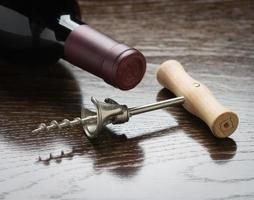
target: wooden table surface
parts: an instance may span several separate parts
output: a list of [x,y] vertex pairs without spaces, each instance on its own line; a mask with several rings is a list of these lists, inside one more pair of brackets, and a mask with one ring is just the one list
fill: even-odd
[[[61,60],[56,65],[31,68],[1,65],[0,77],[0,199],[90,199],[149,199],[254,199],[254,89],[254,0],[197,0],[193,1],[183,0],[134,1],[100,0],[92,1],[80,1],[84,20],[92,26],[118,40],[142,50],[147,59],[148,67],[145,77],[138,87],[130,91],[120,91],[108,85],[101,80]],[[231,137],[223,140],[215,139],[204,123],[178,106],[133,117],[130,122],[123,125],[111,126],[103,131],[97,141],[91,142],[85,137],[81,127],[48,133],[32,134],[31,130],[37,127],[40,122],[49,122],[54,119],[60,121],[65,118],[71,119],[80,115],[81,107],[93,108],[90,97],[94,96],[101,100],[109,96],[121,103],[131,106],[140,105],[172,97],[172,95],[158,84],[155,77],[156,66],[168,59],[178,59],[191,75],[207,85],[222,103],[238,113],[240,120],[239,128]],[[65,151],[65,156],[45,162],[37,162],[39,155],[45,160],[51,152],[53,156],[60,155],[61,150]]]

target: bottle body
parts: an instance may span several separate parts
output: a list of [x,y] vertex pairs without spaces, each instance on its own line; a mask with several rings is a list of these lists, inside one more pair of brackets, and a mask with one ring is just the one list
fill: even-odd
[[0,57],[2,61],[25,66],[32,65],[40,65],[51,64],[57,61],[61,57],[63,57],[64,53],[62,44],[56,41],[53,31],[48,30],[50,29],[45,29],[39,34],[34,31],[41,28],[38,26],[30,26],[29,18],[13,10],[5,7],[0,4]]
[[[30,0],[3,0],[0,4],[0,11],[5,8],[11,12],[15,12],[27,18],[30,31],[31,39],[30,43],[32,48],[43,49],[41,47],[47,43],[48,46],[53,45],[53,49],[57,49],[57,55],[65,59],[71,63],[95,75],[100,77],[110,84],[121,89],[126,90],[133,88],[140,82],[145,72],[146,64],[144,56],[137,50],[126,45],[117,42],[92,28],[80,20],[79,15],[78,6],[76,2],[72,0],[45,0],[41,2],[37,2]],[[5,35],[16,34],[9,31],[4,31]],[[23,32],[21,37],[28,37]],[[1,21],[0,23],[0,29],[2,29]]]

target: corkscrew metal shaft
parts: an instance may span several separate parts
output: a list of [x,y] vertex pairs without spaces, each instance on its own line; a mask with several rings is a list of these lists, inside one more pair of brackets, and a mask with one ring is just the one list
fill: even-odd
[[119,124],[127,122],[131,116],[167,107],[178,104],[182,104],[184,101],[184,97],[180,96],[182,97],[178,97],[162,101],[147,105],[129,108],[125,105],[118,104],[114,99],[106,98],[103,103],[92,97],[91,100],[96,107],[97,108],[97,112],[90,111],[83,108],[81,114],[81,118],[78,117],[71,121],[65,118],[60,124],[54,119],[48,127],[45,123],[40,124],[38,128],[31,132],[36,133],[43,131],[49,131],[53,129],[61,129],[67,127],[72,127],[78,125],[82,125],[87,136],[91,138],[97,137],[103,127],[109,124]]

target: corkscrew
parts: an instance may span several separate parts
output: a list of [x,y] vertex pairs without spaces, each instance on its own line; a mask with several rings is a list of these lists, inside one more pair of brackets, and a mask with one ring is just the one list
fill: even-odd
[[88,109],[82,109],[81,118],[76,118],[70,122],[67,118],[60,123],[54,120],[48,127],[46,124],[42,124],[32,132],[35,133],[42,131],[48,131],[52,129],[61,129],[66,127],[70,127],[78,125],[82,125],[86,134],[90,138],[96,138],[104,126],[111,124],[120,124],[129,121],[129,118],[135,115],[159,109],[178,104],[183,104],[183,107],[191,113],[203,120],[209,127],[214,136],[220,138],[224,138],[229,136],[236,130],[239,121],[237,114],[220,104],[207,87],[190,76],[186,72],[180,63],[174,60],[170,60],[163,63],[157,70],[157,79],[161,85],[173,92],[178,97],[138,107],[129,108],[125,105],[121,105],[112,99],[106,98],[102,103],[92,96],[91,100],[97,109],[97,112],[86,110]]
[[135,115],[155,110],[182,103],[184,102],[184,97],[178,97],[162,101],[147,105],[129,108],[125,105],[121,105],[114,100],[109,98],[105,98],[104,102],[99,101],[93,97],[90,99],[95,106],[98,112],[91,111],[82,107],[81,117],[76,118],[71,121],[67,119],[65,119],[60,123],[54,120],[48,126],[44,123],[40,124],[38,128],[31,132],[36,133],[43,131],[49,131],[55,129],[62,129],[66,127],[72,127],[78,125],[82,125],[84,130],[86,134],[89,138],[96,138],[101,131],[103,127],[109,124],[119,124],[124,123],[129,121],[129,118]]

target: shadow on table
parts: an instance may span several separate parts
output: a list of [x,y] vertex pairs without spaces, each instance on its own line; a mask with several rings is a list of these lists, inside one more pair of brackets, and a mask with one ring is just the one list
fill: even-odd
[[92,140],[87,139],[87,137],[80,130],[79,133],[72,134],[73,139],[69,142],[73,145],[71,151],[65,152],[60,152],[56,155],[49,155],[45,158],[39,158],[37,162],[46,165],[50,165],[51,162],[60,163],[65,159],[71,159],[75,156],[87,156],[91,159],[93,163],[93,167],[95,171],[107,170],[120,177],[129,178],[135,176],[138,172],[143,166],[145,154],[143,150],[139,145],[142,141],[151,140],[154,138],[161,137],[174,132],[180,127],[177,126],[169,128],[148,133],[129,139],[124,135],[119,135],[113,132],[109,128],[104,128],[97,138]]
[[63,155],[55,156],[42,161],[43,163],[47,165],[53,160],[57,162],[61,162],[63,158],[68,158],[72,157],[76,155],[89,155],[93,161],[94,169],[99,171],[103,169],[107,169],[114,174],[120,177],[132,177],[136,175],[143,165],[144,157],[144,152],[140,146],[140,142],[158,137],[172,133],[174,133],[178,127],[170,127],[172,128],[152,132],[133,138],[129,139],[124,135],[118,135],[113,132],[108,128],[104,128],[100,135],[95,139],[89,141],[83,142],[86,139],[80,140],[80,144],[75,146],[70,153],[64,153]]
[[[188,112],[181,106],[175,107],[169,107],[167,110],[177,121],[182,130],[191,138],[199,143],[209,152],[210,156],[214,161],[229,160],[233,158],[236,153],[237,146],[234,140],[230,138],[219,139],[214,137],[211,132],[208,126],[201,120]],[[157,98],[158,101],[168,99],[176,96],[165,88],[158,93]]]

